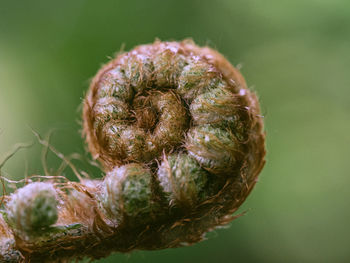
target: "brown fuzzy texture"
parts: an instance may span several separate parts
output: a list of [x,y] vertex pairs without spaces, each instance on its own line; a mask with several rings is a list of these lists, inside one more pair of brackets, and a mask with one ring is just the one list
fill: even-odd
[[[52,235],[48,238],[31,237],[19,231],[12,231],[15,242],[12,259],[19,258],[26,262],[65,262],[86,257],[96,259],[108,256],[112,252],[129,252],[135,250],[153,250],[178,247],[193,244],[204,239],[205,233],[230,222],[240,215],[233,215],[251,192],[265,163],[265,135],[257,96],[249,90],[243,77],[220,53],[208,47],[199,47],[189,40],[179,42],[156,42],[152,44],[139,46],[129,52],[120,54],[101,68],[92,81],[89,91],[84,102],[83,117],[84,136],[92,156],[100,161],[108,174],[114,173],[118,177],[118,169],[130,163],[137,163],[153,174],[150,190],[151,197],[148,201],[152,209],[148,216],[129,218],[126,212],[116,219],[103,206],[103,194],[104,180],[84,180],[78,183],[73,182],[55,183],[58,195],[59,207],[59,214],[56,226],[80,225],[66,230],[64,235]],[[161,162],[167,162],[168,154],[186,154],[192,157],[209,177],[204,190],[197,188],[195,194],[204,193],[206,197],[178,200],[179,205],[188,201],[188,205],[177,206],[177,200],[169,203],[156,178],[157,170]],[[203,97],[203,105],[209,109],[209,113],[204,110],[196,115],[196,108],[190,104],[215,81],[219,96],[212,100]],[[123,93],[118,93],[120,97],[102,95],[105,82],[123,86]],[[215,166],[217,149],[219,145],[228,161],[227,166]],[[187,61],[193,61],[200,72],[185,74]],[[200,137],[203,131],[209,131],[213,148],[209,145],[205,151],[200,147],[207,142],[207,137]],[[117,75],[113,70],[118,67],[125,67],[123,82],[119,79],[110,80]],[[13,236],[0,217],[0,232],[7,236]],[[222,127],[230,117],[234,117],[234,129],[230,125]],[[136,62],[143,55],[152,62]],[[220,138],[229,138],[233,145],[224,143]],[[119,204],[119,210],[125,208],[127,199]],[[209,128],[200,126],[207,117]],[[126,189],[135,195],[139,189]],[[196,86],[186,91],[188,83]],[[131,180],[125,187],[133,187]],[[123,198],[122,193],[118,192],[118,198]],[[153,67],[146,66],[153,63]]]

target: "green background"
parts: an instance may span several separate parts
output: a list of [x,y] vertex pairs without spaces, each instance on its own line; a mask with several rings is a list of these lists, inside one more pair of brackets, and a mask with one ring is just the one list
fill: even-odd
[[[124,45],[127,51],[135,45],[152,42],[156,38],[163,40],[179,40],[190,37],[201,45],[209,45],[219,50],[235,65],[240,65],[250,87],[256,90],[261,100],[267,136],[267,163],[256,187],[240,210],[248,212],[228,227],[211,233],[208,240],[190,247],[150,252],[142,251],[129,254],[116,254],[97,262],[344,262],[350,262],[349,157],[350,141],[350,0],[305,0],[283,1],[241,0],[191,1],[187,0],[93,1],[80,0],[70,1],[0,1],[0,156],[10,149],[16,142],[32,140],[33,136],[28,125],[43,134],[55,128],[52,144],[64,153],[84,153],[84,145],[80,135],[80,105],[91,78],[102,64]],[[20,152],[5,167],[6,176],[15,179],[23,178],[26,160],[31,174],[43,174],[40,158],[40,147],[37,145],[29,150]],[[78,167],[97,177],[102,173],[78,161]],[[49,167],[56,167],[59,162],[52,155],[49,159]],[[66,170],[66,176],[73,178],[72,172]]]

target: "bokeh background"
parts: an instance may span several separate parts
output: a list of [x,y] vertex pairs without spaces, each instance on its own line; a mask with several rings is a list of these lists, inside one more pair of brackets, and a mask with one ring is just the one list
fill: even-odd
[[[29,126],[44,135],[51,129],[55,130],[51,143],[64,154],[79,153],[86,156],[80,133],[81,102],[91,78],[103,63],[123,46],[127,51],[135,45],[152,42],[156,38],[163,40],[179,40],[190,37],[201,45],[208,45],[219,50],[235,65],[240,65],[250,87],[257,92],[261,100],[267,136],[267,163],[255,189],[240,210],[248,212],[227,227],[208,234],[208,240],[190,247],[149,252],[141,251],[129,254],[116,254],[96,262],[185,262],[350,262],[350,256],[350,168],[350,0],[296,0],[292,1],[270,0],[194,0],[100,1],[86,0],[64,1],[10,1],[0,0],[0,157],[17,142],[34,140]],[[9,161],[4,169],[5,175],[13,179],[23,178],[27,162],[29,173],[43,174],[40,158],[41,146],[37,145],[28,150],[22,151]],[[76,164],[94,176],[101,176],[101,172],[82,161]],[[60,161],[52,155],[48,161],[50,167],[56,167]],[[72,173],[67,170],[65,175],[73,179]]]

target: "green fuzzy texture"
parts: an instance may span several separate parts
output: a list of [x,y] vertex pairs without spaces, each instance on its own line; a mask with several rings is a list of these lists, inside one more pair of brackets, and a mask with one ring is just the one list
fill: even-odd
[[127,58],[125,58],[125,62],[120,66],[120,70],[125,78],[128,85],[133,88],[135,94],[139,93],[146,89],[149,77],[152,73],[154,69],[154,66],[150,58],[146,55],[140,55],[132,54]]
[[210,172],[217,175],[226,175],[231,172],[236,163],[236,153],[239,149],[236,145],[234,135],[228,130],[213,127],[210,125],[202,125],[204,126],[193,127],[187,134],[186,147],[190,155],[194,158],[205,168]]
[[124,102],[118,99],[109,97],[105,97],[98,100],[96,104],[94,109],[96,118],[95,121],[95,127],[98,127],[105,124],[106,123],[111,120],[123,120],[128,118],[128,109],[129,111],[128,105]]
[[156,84],[163,87],[170,86],[175,86],[180,75],[184,67],[188,64],[185,57],[183,55],[177,54],[170,50],[166,50],[154,58],[154,66],[156,74],[155,78],[156,80]]
[[56,223],[58,216],[56,193],[52,185],[48,183],[44,183],[37,182],[28,185],[18,190],[12,197],[11,201],[6,205],[8,218],[15,228],[20,231],[31,232],[47,228]]
[[185,207],[192,207],[204,199],[207,195],[205,188],[207,184],[208,174],[204,169],[202,169],[196,160],[184,153],[177,154],[173,154],[165,157],[157,173],[158,179],[162,188],[166,195],[170,205],[175,205]]
[[112,97],[116,99],[118,99],[124,102],[130,102],[134,95],[134,91],[132,87],[125,82],[126,80],[124,74],[121,69],[119,65],[117,67],[111,70],[107,73],[106,73],[104,77],[101,81],[99,85],[98,96],[98,98]]
[[104,208],[113,219],[122,220],[126,217],[133,218],[139,218],[152,212],[153,208],[152,193],[152,175],[139,164],[134,163],[119,167],[108,173],[104,182],[102,193],[102,204]]
[[218,82],[215,87],[197,96],[192,102],[190,106],[190,111],[195,125],[202,125],[209,124],[216,127],[234,127],[235,123],[237,106],[236,102],[235,97],[231,92],[227,90],[222,82]]
[[201,92],[203,88],[207,88],[210,84],[210,78],[207,77],[210,75],[210,68],[208,64],[198,61],[189,61],[188,65],[184,67],[178,80],[178,84],[177,91],[185,100],[190,101],[194,98]]
[[40,229],[40,228],[49,226],[55,223],[58,217],[57,213],[56,202],[55,197],[48,194],[45,194],[41,193],[43,194],[37,196],[33,201],[30,221],[33,229]]

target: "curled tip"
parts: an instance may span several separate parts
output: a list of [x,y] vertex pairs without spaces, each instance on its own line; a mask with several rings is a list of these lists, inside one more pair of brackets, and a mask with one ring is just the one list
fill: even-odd
[[[232,219],[232,215],[246,198],[255,184],[257,178],[264,164],[265,151],[263,126],[257,97],[249,90],[243,77],[220,53],[208,47],[200,47],[188,39],[181,42],[164,42],[157,40],[153,44],[141,45],[128,52],[122,53],[101,68],[92,81],[84,103],[83,117],[84,135],[92,156],[100,161],[107,173],[101,193],[102,207],[110,218],[114,218],[121,226],[142,214],[145,220],[138,221],[135,227],[147,222],[157,225],[163,217],[153,218],[165,214],[164,220],[182,228],[178,229],[172,226],[167,231],[163,225],[160,235],[164,235],[154,247],[169,246],[183,242],[193,243],[199,241],[203,233],[214,227],[223,225]],[[190,222],[193,218],[197,223],[184,223],[178,218],[186,218]],[[156,203],[163,211],[154,209]]]
[[58,216],[57,203],[58,205],[56,191],[51,183],[36,182],[27,185],[20,189],[10,196],[10,200],[6,205],[6,210],[8,218],[11,223],[18,231],[31,232],[45,229],[56,223]]

